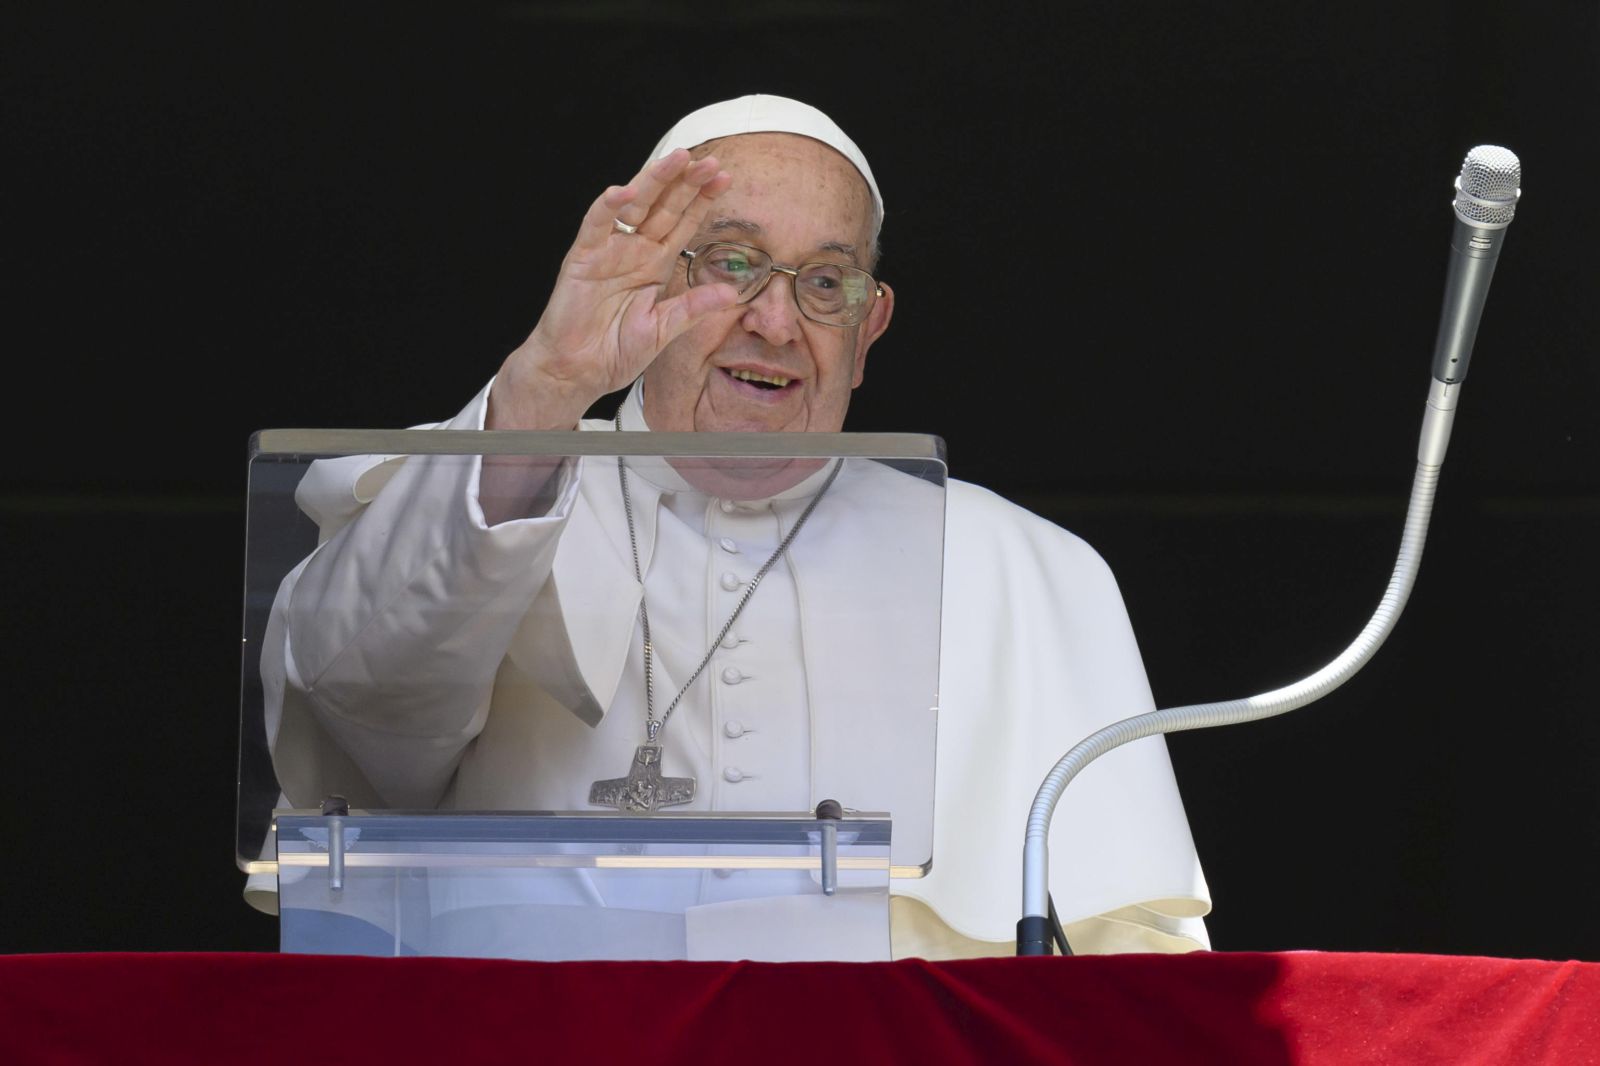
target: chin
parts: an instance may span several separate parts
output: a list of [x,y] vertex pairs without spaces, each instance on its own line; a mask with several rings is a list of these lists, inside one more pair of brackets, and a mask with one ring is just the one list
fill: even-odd
[[695,431],[710,432],[801,432],[807,429],[807,419],[802,415],[797,419],[793,414],[756,408],[749,410],[704,411],[698,413],[694,420]]
[[805,427],[755,418],[746,419],[725,419],[696,427],[702,431],[748,433],[803,432]]

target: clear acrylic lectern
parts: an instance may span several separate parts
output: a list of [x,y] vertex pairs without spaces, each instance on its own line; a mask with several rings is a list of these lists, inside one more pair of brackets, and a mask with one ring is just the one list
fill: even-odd
[[425,430],[264,430],[251,440],[237,855],[257,901],[275,894],[283,951],[363,954],[440,954],[548,959],[642,958],[887,959],[890,880],[925,875],[933,861],[934,756],[944,513],[942,442],[925,435],[522,433]]

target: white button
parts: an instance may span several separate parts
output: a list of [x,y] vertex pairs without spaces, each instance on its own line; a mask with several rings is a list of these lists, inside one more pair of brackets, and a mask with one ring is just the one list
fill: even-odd
[[736,554],[741,551],[736,541],[727,537],[722,537],[718,542],[720,547],[726,552]]
[[733,591],[739,588],[743,583],[739,577],[733,572],[725,572],[721,577],[720,582],[722,589],[729,591]]
[[737,505],[732,500],[720,500],[719,506],[723,513],[731,514],[737,509]]
[[725,684],[732,685],[736,685],[745,679],[745,675],[738,669],[733,667],[725,668],[721,673],[721,679]]
[[746,776],[739,768],[730,766],[724,769],[723,774],[724,779],[731,783],[738,783]]
[[723,730],[726,737],[736,739],[742,736],[747,731],[740,721],[733,720],[725,723]]
[[734,633],[730,631],[721,642],[721,647],[728,649],[733,649],[739,646],[741,642],[740,638]]

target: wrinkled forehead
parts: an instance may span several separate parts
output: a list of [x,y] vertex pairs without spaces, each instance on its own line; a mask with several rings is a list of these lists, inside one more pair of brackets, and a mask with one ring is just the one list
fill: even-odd
[[833,120],[817,108],[785,97],[757,94],[709,105],[685,116],[658,142],[647,161],[653,161],[678,148],[696,149],[710,142],[748,134],[769,133],[795,134],[822,143],[847,160],[863,179],[871,198],[875,231],[883,218],[883,199],[864,154]]
[[739,179],[754,161],[765,161],[770,172],[779,175],[777,182],[767,184],[772,190],[782,190],[797,183],[809,188],[827,191],[830,199],[842,208],[861,215],[863,222],[870,227],[875,216],[871,190],[864,178],[842,154],[824,143],[798,135],[782,133],[750,133],[718,138],[691,148],[691,156],[696,159],[715,154],[725,168]]

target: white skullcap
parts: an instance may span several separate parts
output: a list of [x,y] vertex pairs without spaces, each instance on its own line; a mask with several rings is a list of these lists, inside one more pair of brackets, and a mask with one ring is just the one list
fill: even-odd
[[771,95],[754,94],[705,106],[684,117],[658,142],[647,163],[661,158],[677,148],[694,148],[714,139],[743,134],[769,132],[790,133],[805,136],[832,147],[853,164],[866,181],[873,199],[877,220],[882,222],[883,200],[866,159],[858,147],[829,116],[816,108],[789,98]]

